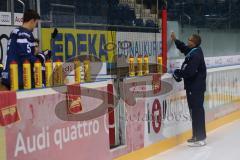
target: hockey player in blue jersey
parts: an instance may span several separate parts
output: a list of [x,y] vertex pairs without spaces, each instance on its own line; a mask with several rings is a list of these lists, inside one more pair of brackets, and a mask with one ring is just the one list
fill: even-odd
[[39,14],[35,11],[33,10],[29,10],[24,13],[23,20],[23,25],[13,30],[10,35],[10,39],[8,42],[7,55],[7,59],[5,65],[4,70],[2,73],[2,83],[9,88],[10,88],[10,65],[12,61],[13,61],[17,62],[18,66],[18,75],[19,89],[23,89],[23,63],[26,59],[27,60],[31,63],[32,86],[34,86],[33,65],[36,60],[40,60],[43,63],[49,58],[51,57],[51,52],[48,51],[35,54],[35,44],[37,43],[34,43],[35,39],[32,32],[37,25],[40,18]]

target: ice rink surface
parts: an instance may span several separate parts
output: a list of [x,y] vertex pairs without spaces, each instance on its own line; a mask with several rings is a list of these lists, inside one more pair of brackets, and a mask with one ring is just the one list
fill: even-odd
[[179,145],[174,148],[160,154],[147,159],[145,160],[240,160],[240,120],[238,120],[231,123],[225,125],[209,133],[208,132],[207,145],[203,147],[188,147],[186,143]]

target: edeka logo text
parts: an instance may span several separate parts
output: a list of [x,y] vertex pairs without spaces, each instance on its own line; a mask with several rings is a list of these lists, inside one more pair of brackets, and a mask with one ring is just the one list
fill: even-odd
[[[77,55],[87,54],[88,53],[95,56],[99,57],[101,59],[103,56],[106,60],[108,58],[107,54],[108,54],[106,50],[104,50],[104,46],[105,46],[107,42],[106,37],[104,34],[90,34],[80,33],[76,35],[76,38],[73,34],[69,33],[60,33],[56,38],[56,39],[52,41],[51,46],[52,51],[53,49],[53,53],[65,53],[65,59],[68,59],[73,57]],[[64,58],[60,56],[57,56],[57,54],[54,54],[55,56],[59,58]]]
[[99,58],[101,61],[106,62],[104,61],[112,62],[114,50],[110,50],[110,51],[106,49],[107,44],[111,43],[115,43],[115,33],[111,33],[107,31],[82,30],[66,29],[58,29],[59,32],[56,37],[57,38],[51,39],[51,34],[53,31],[53,29],[48,29],[44,28],[46,29],[42,29],[43,47],[43,49],[51,49],[53,52],[53,58],[54,60],[59,59],[63,61],[65,61],[76,56],[87,55],[89,54]]

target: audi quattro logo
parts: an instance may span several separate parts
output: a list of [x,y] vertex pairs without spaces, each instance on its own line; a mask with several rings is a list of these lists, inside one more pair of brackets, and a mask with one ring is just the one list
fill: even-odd
[[5,14],[1,15],[0,16],[0,21],[6,23],[6,22],[10,22],[10,16],[8,15],[3,15]]

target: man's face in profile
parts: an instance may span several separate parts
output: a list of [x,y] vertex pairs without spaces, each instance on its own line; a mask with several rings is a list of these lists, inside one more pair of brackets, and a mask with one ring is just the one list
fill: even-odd
[[39,20],[37,18],[36,20],[32,19],[31,22],[31,28],[33,31],[35,27],[36,28],[38,24]]
[[195,43],[193,37],[194,36],[190,36],[188,39],[188,47],[193,48],[197,45]]

